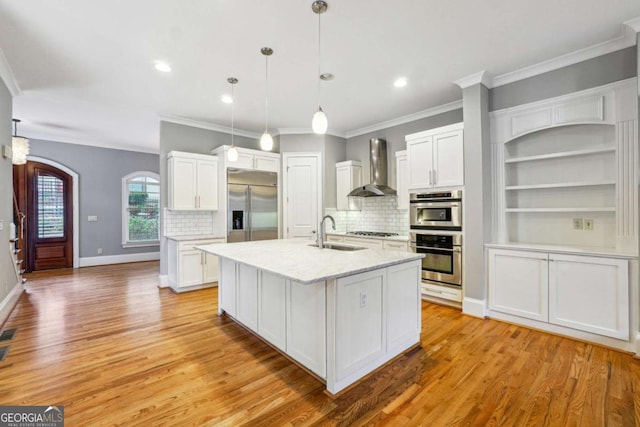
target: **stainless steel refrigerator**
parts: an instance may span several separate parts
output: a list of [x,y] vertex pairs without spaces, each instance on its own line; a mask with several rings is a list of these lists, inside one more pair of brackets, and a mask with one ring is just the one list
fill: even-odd
[[278,217],[277,174],[273,172],[250,171],[235,169],[228,169],[227,175],[228,191],[227,242],[266,240],[278,238]]

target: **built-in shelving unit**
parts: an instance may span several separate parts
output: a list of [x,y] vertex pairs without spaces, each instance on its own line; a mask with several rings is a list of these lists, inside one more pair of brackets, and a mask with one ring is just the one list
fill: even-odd
[[[496,232],[495,241],[503,243],[548,244],[620,248],[632,248],[637,245],[636,229],[637,225],[637,156],[634,151],[637,138],[634,91],[634,81],[630,80],[565,96],[492,113],[491,122],[494,147],[495,192],[494,207],[497,214],[494,224]],[[590,226],[588,230],[579,227],[586,220]]]

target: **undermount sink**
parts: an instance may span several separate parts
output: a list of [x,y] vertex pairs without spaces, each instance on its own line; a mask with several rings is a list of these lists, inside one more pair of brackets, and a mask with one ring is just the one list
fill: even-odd
[[[323,248],[328,249],[330,249],[342,251],[355,251],[359,250],[366,249],[365,247],[355,246],[351,245],[339,244],[327,242],[323,244]],[[312,244],[308,246],[317,247],[318,247],[318,244]]]

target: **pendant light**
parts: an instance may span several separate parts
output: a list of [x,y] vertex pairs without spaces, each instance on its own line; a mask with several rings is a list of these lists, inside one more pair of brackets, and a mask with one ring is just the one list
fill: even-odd
[[231,87],[231,95],[232,99],[231,108],[231,146],[227,152],[227,161],[234,162],[238,160],[238,152],[234,144],[234,107],[235,103],[234,90],[234,85],[238,83],[238,79],[234,77],[229,77],[227,80]]
[[273,148],[273,140],[272,136],[268,133],[268,57],[273,54],[273,50],[268,47],[262,47],[261,52],[265,57],[265,130],[260,140],[260,146],[262,150],[267,151],[271,151]]
[[15,165],[22,165],[26,164],[27,160],[27,156],[29,153],[29,141],[27,138],[23,137],[17,135],[17,123],[22,121],[18,119],[11,119],[14,123],[14,134],[12,138],[12,163]]
[[322,109],[320,102],[321,58],[321,50],[320,46],[321,38],[321,26],[320,15],[327,11],[328,5],[324,0],[317,0],[312,3],[312,11],[318,15],[318,105],[319,103],[318,110],[314,115],[312,121],[312,128],[314,133],[319,134],[325,134],[328,127],[328,123],[326,115]]

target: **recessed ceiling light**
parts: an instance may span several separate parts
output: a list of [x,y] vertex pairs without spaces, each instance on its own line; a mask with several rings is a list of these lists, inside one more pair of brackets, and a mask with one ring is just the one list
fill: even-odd
[[230,95],[226,95],[226,94],[221,96],[221,101],[224,103],[229,104],[233,103],[233,99]]
[[159,61],[155,61],[154,66],[158,71],[165,72],[167,73],[172,71],[171,67],[165,62]]
[[406,78],[404,77],[400,77],[394,82],[394,86],[398,88],[401,88],[406,86],[408,82]]

